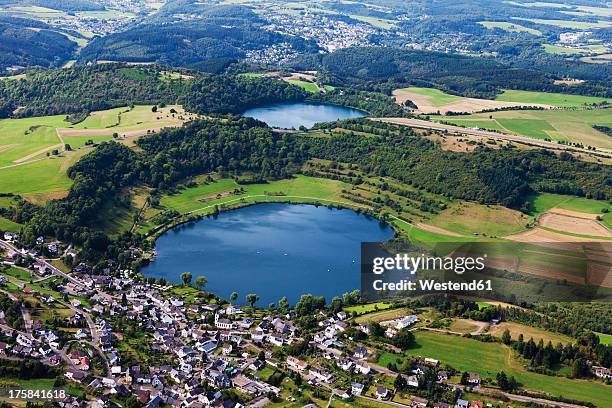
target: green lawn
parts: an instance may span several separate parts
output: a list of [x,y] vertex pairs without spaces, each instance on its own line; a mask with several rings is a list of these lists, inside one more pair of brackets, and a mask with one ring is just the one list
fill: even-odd
[[[548,393],[552,395],[592,402],[599,406],[604,407],[612,406],[612,387],[597,382],[581,380],[572,380],[565,378],[548,376],[527,371],[514,357],[511,349],[498,343],[484,343],[477,340],[431,332],[423,331],[416,333],[417,346],[410,350],[406,354],[434,358],[450,365],[456,369],[463,371],[476,372],[485,377],[494,378],[497,373],[502,370],[508,374],[516,377],[523,387]],[[386,353],[381,356],[383,363],[393,362],[402,356]]]
[[535,103],[551,105],[559,107],[579,107],[585,104],[600,103],[606,100],[605,98],[576,95],[557,93],[514,90],[506,90],[497,96],[496,100],[502,101],[524,103]]
[[435,106],[440,106],[448,104],[456,101],[462,99],[462,97],[448,94],[440,90],[433,88],[411,87],[399,89],[398,91],[403,91],[431,97],[428,102]]

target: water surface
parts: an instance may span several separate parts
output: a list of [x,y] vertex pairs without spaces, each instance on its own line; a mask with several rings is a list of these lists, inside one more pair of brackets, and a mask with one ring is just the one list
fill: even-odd
[[187,271],[192,273],[194,282],[199,275],[206,276],[209,282],[206,289],[227,299],[235,290],[239,295],[238,301],[244,304],[246,294],[254,293],[260,296],[259,306],[266,306],[286,295],[292,304],[305,292],[329,299],[360,287],[360,243],[385,241],[393,236],[392,228],[376,219],[346,209],[342,210],[303,205],[264,203],[222,213],[216,218],[206,218],[193,224],[181,226],[166,232],[157,240],[156,247],[158,255],[156,260],[141,270],[146,277],[163,278],[180,284],[180,273]]
[[327,122],[346,119],[364,117],[368,115],[365,112],[354,109],[336,105],[326,104],[298,103],[277,103],[247,110],[243,114],[243,116],[253,117],[266,123],[272,127],[291,129],[292,128],[298,129],[301,125],[310,128],[317,122]]

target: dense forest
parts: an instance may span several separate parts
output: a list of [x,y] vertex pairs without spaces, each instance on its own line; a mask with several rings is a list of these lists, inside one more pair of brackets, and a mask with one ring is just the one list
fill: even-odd
[[553,92],[580,93],[605,97],[612,97],[612,89],[605,82],[612,78],[612,68],[605,66],[597,69],[599,82],[587,83],[572,87],[553,84],[558,76],[528,67],[515,67],[491,59],[423,51],[377,47],[356,47],[342,49],[329,54],[303,56],[291,64],[297,69],[319,69],[327,82],[338,85],[352,85],[381,88],[386,85],[388,91],[404,84],[415,84],[421,86],[434,86],[452,93],[470,97],[493,98],[504,89],[517,89]]
[[34,20],[20,18],[0,17],[0,72],[4,72],[9,68],[15,68],[31,66],[55,67],[59,66],[72,56],[77,47],[76,43],[70,40],[63,34],[51,30],[47,24]]
[[527,195],[533,190],[555,192],[604,199],[612,199],[611,172],[608,166],[581,162],[568,155],[561,160],[553,153],[542,150],[521,151],[509,148],[495,149],[481,148],[471,154],[465,154],[440,150],[433,142],[425,139],[390,136],[364,137],[349,134],[326,138],[305,138],[302,142],[308,145],[310,154],[315,157],[337,161],[341,156],[342,161],[356,164],[365,172],[392,177],[415,187],[446,196],[470,200],[488,204],[498,203],[513,208],[521,208]]
[[180,79],[169,81],[160,79],[163,68],[157,66],[140,68],[126,66],[119,64],[102,64],[54,70],[38,70],[28,73],[27,80],[0,81],[0,117],[23,117],[86,112],[136,104],[168,104],[179,103],[184,104],[187,110],[197,113],[237,113],[257,104],[304,99],[307,94],[301,89],[281,81],[267,78],[251,78],[226,75],[202,74],[194,73],[193,79],[187,80]]

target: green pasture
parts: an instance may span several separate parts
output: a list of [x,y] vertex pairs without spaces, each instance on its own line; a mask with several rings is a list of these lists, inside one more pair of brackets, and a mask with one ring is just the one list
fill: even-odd
[[503,370],[507,374],[516,378],[523,388],[540,391],[556,396],[591,402],[602,407],[612,406],[612,394],[610,386],[598,382],[582,380],[571,380],[567,378],[549,376],[527,371],[514,355],[511,349],[499,343],[486,343],[468,338],[431,332],[422,331],[416,333],[416,346],[406,352],[404,356],[392,353],[383,353],[378,363],[383,365],[411,355],[433,358],[462,371],[475,372],[486,378],[494,378],[498,372]]
[[[593,125],[612,126],[612,109],[607,108],[603,109],[562,109],[540,110],[513,110],[457,116],[436,116],[434,120],[442,121],[462,126],[502,131],[539,139],[548,139],[556,141],[574,142],[606,149],[612,149],[612,138],[605,134],[594,129]],[[583,100],[582,95],[573,101]],[[546,103],[541,99],[540,103]]]
[[462,97],[448,94],[440,90],[433,88],[411,87],[399,89],[401,91],[409,92],[430,97],[429,102],[430,103],[435,106],[440,106],[448,104],[462,99]]
[[558,93],[515,90],[506,90],[497,96],[495,100],[528,104],[533,103],[551,105],[559,107],[579,107],[587,104],[600,103],[606,100],[605,98],[588,96],[577,95]]

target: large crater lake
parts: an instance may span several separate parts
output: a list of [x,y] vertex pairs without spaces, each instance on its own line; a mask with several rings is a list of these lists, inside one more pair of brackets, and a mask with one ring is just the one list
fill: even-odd
[[317,122],[327,122],[346,119],[364,117],[368,114],[362,111],[337,105],[305,103],[277,103],[250,109],[244,112],[242,115],[260,120],[272,127],[288,129],[294,128],[298,129],[301,125],[310,128]]
[[244,305],[246,294],[255,293],[262,299],[255,305],[265,306],[286,296],[293,305],[302,294],[310,293],[317,296],[325,296],[329,301],[334,296],[360,287],[360,242],[378,242],[387,240],[393,236],[392,228],[381,221],[347,209],[332,209],[322,206],[263,203],[221,213],[217,218],[205,218],[195,223],[182,225],[163,234],[156,242],[157,258],[141,270],[146,277],[163,278],[180,284],[180,273],[187,271],[192,273],[194,282],[198,276],[206,276],[209,282],[206,289],[226,299],[235,291],[239,294],[238,301]]

